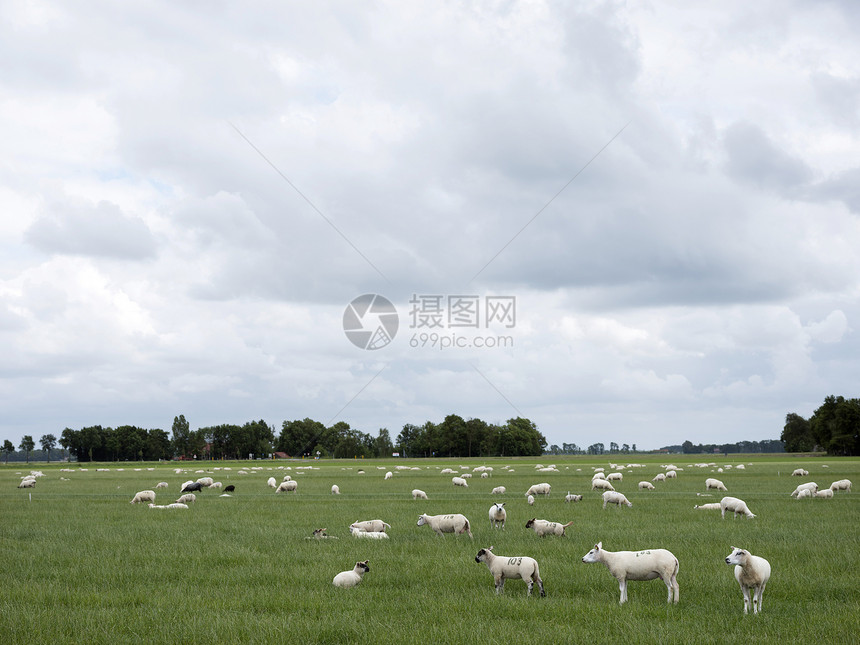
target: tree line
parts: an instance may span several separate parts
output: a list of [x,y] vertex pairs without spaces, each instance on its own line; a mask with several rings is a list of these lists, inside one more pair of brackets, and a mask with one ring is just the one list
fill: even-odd
[[841,396],[830,395],[825,398],[823,403],[808,420],[795,413],[787,413],[784,429],[781,436],[787,452],[805,452],[826,450],[827,454],[837,456],[860,455],[860,399],[846,399]]

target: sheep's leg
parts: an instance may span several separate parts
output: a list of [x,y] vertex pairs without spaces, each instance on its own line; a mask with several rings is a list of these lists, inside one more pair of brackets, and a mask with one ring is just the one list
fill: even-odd
[[542,581],[540,577],[536,576],[535,576],[539,589],[541,598],[546,596],[546,594]]
[[503,589],[505,581],[504,577],[500,576],[495,578],[495,590],[497,595],[501,593]]
[[763,594],[765,585],[764,583],[757,587],[755,591],[754,602],[754,613],[759,613],[762,609],[762,604]]
[[527,585],[527,596],[531,596],[534,584],[534,583],[531,579],[527,579],[526,581]]
[[679,586],[675,574],[673,573],[671,580],[674,591],[674,602],[676,605],[679,601]]
[[750,596],[750,588],[744,585],[741,586],[744,599],[744,614],[747,614],[748,612],[751,601]]
[[619,604],[624,604],[627,600],[627,582],[626,578],[619,580],[620,594],[620,600]]

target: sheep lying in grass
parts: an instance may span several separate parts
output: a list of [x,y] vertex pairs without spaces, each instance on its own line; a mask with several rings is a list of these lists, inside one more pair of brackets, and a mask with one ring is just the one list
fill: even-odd
[[572,520],[566,524],[562,524],[555,522],[550,522],[542,519],[532,518],[525,523],[525,528],[532,528],[539,537],[543,537],[550,535],[565,537],[565,529],[573,524]]
[[700,505],[695,505],[693,509],[704,510],[721,510],[721,504],[716,502],[712,503],[708,503]]
[[720,491],[727,492],[727,488],[725,486],[722,481],[714,478],[709,478],[705,480],[706,490],[715,489]]
[[361,583],[364,574],[369,571],[368,560],[361,562],[356,562],[353,570],[340,572],[334,578],[332,584],[337,587],[346,588],[354,587]]
[[187,493],[180,496],[176,501],[176,503],[180,503],[185,504],[192,503],[196,502],[196,495],[192,493]]
[[613,576],[618,580],[621,594],[620,605],[627,601],[627,580],[651,580],[659,577],[667,587],[669,604],[673,601],[673,591],[675,604],[679,603],[679,586],[676,579],[679,568],[678,560],[671,552],[665,549],[653,549],[636,552],[628,551],[610,552],[602,549],[602,542],[600,542],[581,559],[583,563],[594,563],[599,562],[605,564]]
[[373,519],[375,520],[357,521],[350,525],[350,529],[355,528],[367,532],[385,532],[387,528],[391,528],[391,526],[385,522],[379,519]]
[[357,538],[374,539],[389,539],[389,535],[383,531],[368,531],[351,525],[349,529],[352,536]]
[[646,481],[640,481],[638,484],[638,488],[641,490],[655,490],[655,486],[650,482]]
[[132,504],[148,502],[155,502],[155,492],[151,490],[144,490],[136,493],[134,497],[131,501]]
[[567,494],[564,499],[565,503],[574,502],[578,502],[582,500],[583,496],[582,495],[572,494],[571,494],[569,490]]
[[495,503],[489,510],[489,518],[492,528],[499,528],[504,529],[506,521],[506,511],[504,507],[504,503]]
[[603,500],[603,509],[605,509],[608,504],[616,504],[620,508],[622,504],[632,508],[632,503],[622,493],[615,491],[606,491],[602,494]]
[[802,484],[798,485],[795,490],[791,493],[791,497],[798,497],[799,493],[804,490],[809,490],[811,494],[815,494],[819,489],[817,483],[813,482],[809,482]]
[[720,502],[721,512],[721,517],[724,519],[727,510],[733,512],[733,518],[736,518],[739,513],[744,515],[749,519],[757,517],[749,510],[747,505],[744,501],[737,498],[727,496],[722,498]]
[[849,479],[844,479],[833,482],[830,486],[830,490],[837,491],[843,490],[849,492],[851,491],[851,487],[852,483]]
[[531,595],[534,584],[538,584],[541,597],[546,595],[539,572],[539,566],[536,560],[527,556],[518,556],[514,557],[498,556],[492,553],[493,546],[480,549],[475,558],[476,562],[485,562],[494,578],[496,594],[500,594],[503,590],[506,579],[521,579],[525,581],[528,589],[527,595]]
[[309,540],[332,539],[339,539],[335,536],[329,536],[326,532],[328,528],[318,528],[313,531],[312,535],[305,538]]
[[176,502],[177,503],[173,503],[166,505],[157,505],[153,503],[149,503],[148,507],[152,509],[189,509],[188,505],[184,503],[180,503]]
[[[761,557],[753,555],[748,551],[731,546],[732,552],[724,559],[727,565],[736,565],[734,569],[734,575],[740,586],[744,597],[744,614],[748,612],[751,603],[755,615],[762,610],[762,598],[765,587],[770,578],[771,567],[768,561]],[[753,595],[751,600],[751,590]]]
[[462,514],[437,515],[433,516],[423,514],[418,517],[417,526],[428,524],[437,536],[441,536],[445,533],[461,534],[466,533],[473,538],[470,528],[469,520]]
[[36,479],[32,477],[24,477],[17,487],[18,488],[34,488],[36,483]]
[[424,499],[424,500],[428,499],[427,494],[422,490],[418,489],[414,489],[413,488],[412,493],[413,500],[420,499]]

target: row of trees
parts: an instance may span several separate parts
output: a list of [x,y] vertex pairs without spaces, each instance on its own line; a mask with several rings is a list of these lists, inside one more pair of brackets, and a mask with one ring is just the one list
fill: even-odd
[[670,446],[663,449],[671,452],[680,452],[684,454],[719,453],[780,453],[785,451],[783,442],[779,440],[773,440],[769,439],[758,441],[742,441],[734,443],[716,444],[694,444],[688,440],[684,442],[681,446]]
[[[47,434],[40,437],[39,442],[42,448],[43,457],[48,461],[50,461],[51,451],[55,449],[57,441],[56,437],[52,434]],[[24,435],[18,449],[24,453],[26,462],[29,463],[30,457],[33,452],[35,447],[35,443],[31,435]],[[6,439],[0,447],[4,457],[4,463],[8,463],[9,456],[15,453],[15,446],[10,440]]]
[[829,455],[860,455],[860,399],[848,399],[831,395],[825,398],[823,403],[808,420],[795,413],[788,413],[781,437],[788,452],[804,452],[825,450]]
[[[586,448],[580,448],[576,443],[563,443],[561,447],[555,444],[551,445],[547,453],[555,455],[580,455],[584,454],[597,455],[607,454],[605,446],[602,442],[598,442],[591,445]],[[627,454],[637,452],[637,448],[636,444],[629,445],[625,443],[620,446],[615,442],[610,442],[608,454]]]

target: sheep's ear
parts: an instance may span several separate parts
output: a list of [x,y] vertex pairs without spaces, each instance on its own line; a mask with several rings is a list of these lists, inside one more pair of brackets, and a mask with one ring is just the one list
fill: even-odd
[[494,547],[495,546],[491,546],[486,550],[488,551],[492,551]]
[[505,505],[504,501],[501,505],[502,506],[504,507]]
[[595,545],[595,548],[599,550],[600,549],[602,548],[602,541]]

